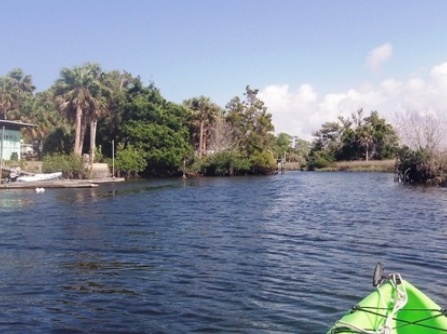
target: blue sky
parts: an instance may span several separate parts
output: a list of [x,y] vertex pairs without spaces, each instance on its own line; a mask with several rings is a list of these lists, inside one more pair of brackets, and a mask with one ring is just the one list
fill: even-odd
[[311,133],[325,121],[335,120],[338,115],[349,115],[360,107],[368,111],[375,110],[391,120],[395,113],[411,109],[435,109],[445,112],[447,105],[447,1],[435,0],[418,1],[300,0],[86,0],[69,1],[46,0],[2,0],[0,16],[0,76],[18,67],[32,76],[38,92],[47,89],[58,77],[61,69],[89,62],[99,62],[105,70],[125,70],[141,77],[145,83],[154,82],[166,99],[179,103],[188,98],[204,94],[223,107],[233,96],[243,96],[246,84],[257,89],[272,115],[276,130],[309,139]]

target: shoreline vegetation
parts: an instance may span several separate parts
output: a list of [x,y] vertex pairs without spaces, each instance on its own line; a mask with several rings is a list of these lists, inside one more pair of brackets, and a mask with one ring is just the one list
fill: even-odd
[[[396,159],[386,159],[388,160],[358,161],[341,161],[335,162],[330,166],[323,168],[316,169],[316,171],[323,172],[327,171],[352,172],[373,172],[392,173],[396,173]],[[299,163],[291,162],[287,162],[283,168],[287,171],[292,171],[303,170]]]
[[334,171],[360,172],[377,172],[396,173],[396,159],[389,159],[387,160],[361,161],[342,161],[336,162],[332,168],[325,169],[325,170]]
[[[42,161],[42,173],[61,172],[65,179],[87,179],[95,163],[108,164],[115,177],[135,178],[139,177],[196,175],[203,176],[269,175],[284,170],[396,172],[398,181],[405,184],[446,184],[442,179],[447,173],[447,160],[440,150],[446,132],[442,116],[430,113],[410,112],[395,127],[374,110],[367,113],[361,109],[322,124],[320,129],[312,133],[313,139],[308,141],[286,133],[276,134],[272,115],[259,96],[259,91],[247,85],[242,95],[233,97],[225,106],[219,106],[206,96],[198,96],[176,103],[166,100],[153,82],[146,86],[139,77],[125,71],[104,71],[99,64],[87,63],[71,68],[63,68],[53,85],[45,91],[36,93],[31,77],[18,68],[0,77],[0,119],[33,125],[21,129],[20,139],[24,147],[32,150],[26,159]],[[17,151],[9,153],[7,158],[2,150],[0,167],[9,162],[18,166],[23,163]]]

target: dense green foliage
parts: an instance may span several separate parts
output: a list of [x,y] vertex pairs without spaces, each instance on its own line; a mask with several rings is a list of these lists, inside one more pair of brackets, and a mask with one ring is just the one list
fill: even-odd
[[98,142],[104,148],[110,147],[110,141],[113,137],[118,146],[117,152],[129,146],[138,148],[146,162],[146,166],[142,172],[147,175],[172,175],[179,174],[182,166],[184,157],[193,153],[189,140],[189,112],[183,107],[166,101],[161,95],[158,89],[152,84],[148,87],[144,87],[138,79],[134,79],[134,85],[129,89],[129,93],[125,101],[121,101],[121,107],[110,111],[109,118],[99,122],[98,133],[99,137]]
[[399,158],[398,167],[398,177],[400,182],[407,183],[422,183],[434,177],[433,171],[434,173],[433,167],[430,163],[430,155],[428,151],[423,149],[416,150],[412,150],[405,146],[399,150],[398,154]]
[[407,184],[422,184],[447,185],[447,158],[446,154],[433,151],[426,148],[411,149],[405,145],[398,151],[397,177],[399,182]]
[[241,152],[235,151],[222,151],[208,157],[204,160],[200,167],[201,173],[205,175],[229,176],[236,175],[244,175],[249,173],[251,166],[250,162]]
[[363,117],[363,110],[361,109],[349,119],[339,117],[339,122],[327,122],[323,124],[321,129],[314,134],[316,138],[313,143],[308,158],[308,169],[315,169],[329,167],[334,161],[351,160],[382,160],[396,157],[398,146],[398,138],[396,132],[390,124],[380,117],[377,111],[372,111],[368,117]]
[[62,172],[63,178],[80,179],[86,179],[87,175],[83,160],[75,154],[66,155],[60,154],[49,154],[44,157],[43,161],[43,165],[42,169],[44,173]]
[[45,144],[43,147],[43,154],[52,154],[57,153],[55,154],[69,155],[73,148],[73,140],[74,134],[71,128],[65,126],[61,126],[56,128],[51,132],[47,136],[45,140]]
[[411,150],[405,147],[398,151],[398,140],[395,130],[375,111],[364,117],[362,108],[349,118],[339,117],[338,122],[325,122],[315,134],[315,140],[311,143],[284,133],[273,136],[272,116],[258,96],[258,90],[246,86],[242,96],[235,96],[222,108],[205,96],[193,97],[180,104],[167,101],[154,84],[144,85],[140,78],[125,72],[116,71],[104,72],[98,64],[87,63],[70,69],[64,68],[52,87],[45,91],[35,94],[31,76],[24,74],[21,69],[15,69],[0,78],[0,118],[31,123],[36,126],[22,129],[24,142],[43,146],[44,168],[45,172],[62,171],[66,177],[81,178],[86,176],[86,162],[110,161],[115,152],[115,174],[130,177],[141,175],[178,175],[182,174],[223,175],[269,174],[275,172],[278,162],[294,163],[301,168],[316,169],[328,167],[334,162],[344,160],[384,160],[399,156],[400,181],[410,183],[423,183],[437,178],[440,174],[445,173],[440,156],[422,149]]
[[118,176],[123,176],[128,178],[136,176],[146,168],[147,162],[144,157],[144,153],[141,149],[137,149],[130,145],[124,148],[123,144],[118,145],[118,149],[115,161],[115,167]]
[[[0,118],[33,123],[36,127],[23,129],[24,141],[43,147],[36,158],[45,157],[46,171],[60,170],[72,177],[83,177],[84,168],[73,160],[73,155],[85,163],[111,160],[113,151],[116,157],[116,174],[128,177],[138,175],[177,175],[183,173],[213,175],[269,174],[276,171],[276,161],[290,153],[281,139],[277,142],[272,133],[274,129],[271,118],[263,102],[257,97],[258,91],[246,86],[243,98],[235,97],[223,109],[204,96],[196,97],[186,100],[181,105],[166,101],[152,82],[146,87],[139,77],[134,77],[130,73],[116,71],[104,72],[98,64],[87,63],[81,66],[62,69],[54,85],[44,92],[34,94],[35,89],[30,75],[25,75],[21,69],[15,69],[0,79]],[[70,162],[76,171],[69,169]]]

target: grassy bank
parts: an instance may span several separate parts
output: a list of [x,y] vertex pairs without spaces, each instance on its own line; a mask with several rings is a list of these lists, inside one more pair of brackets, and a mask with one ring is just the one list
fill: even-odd
[[387,172],[391,173],[395,172],[396,162],[395,158],[390,160],[370,161],[346,161],[336,162],[333,167],[328,168],[324,170],[339,171],[362,172]]
[[[361,172],[385,172],[394,173],[396,166],[396,159],[389,159],[391,160],[371,161],[344,161],[336,162],[330,167],[319,169],[317,171],[338,171]],[[296,162],[287,162],[284,166],[286,170],[301,170],[301,164]]]
[[288,162],[284,164],[284,169],[287,170],[291,171],[296,170],[302,170],[302,166],[301,163],[295,162]]

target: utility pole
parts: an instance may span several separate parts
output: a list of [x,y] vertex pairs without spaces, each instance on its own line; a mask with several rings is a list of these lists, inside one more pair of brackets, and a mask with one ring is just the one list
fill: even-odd
[[2,179],[3,171],[3,160],[4,142],[4,137],[5,127],[3,124],[2,131],[1,139],[0,152],[0,179]]
[[115,178],[115,153],[114,144],[114,140],[112,140],[112,178]]

